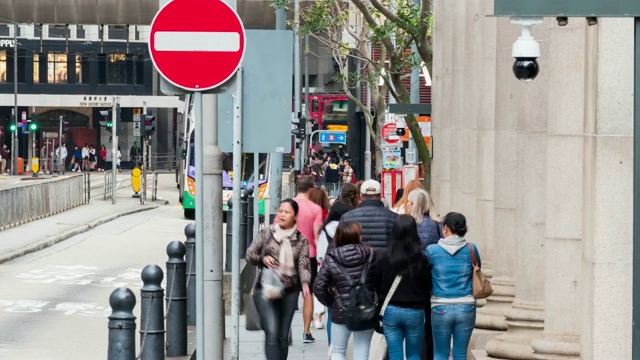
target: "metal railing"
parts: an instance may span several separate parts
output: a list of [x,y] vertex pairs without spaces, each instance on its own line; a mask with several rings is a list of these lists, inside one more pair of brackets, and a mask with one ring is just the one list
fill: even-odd
[[163,170],[172,171],[176,169],[179,163],[178,158],[174,152],[170,152],[168,153],[152,153],[149,169],[154,171],[157,170]]
[[115,184],[113,184],[112,177],[112,170],[109,170],[104,172],[104,192],[103,199],[108,199],[112,197],[112,189]]
[[91,194],[91,177],[89,173],[83,173],[83,177],[84,197],[84,203],[87,204],[90,202]]
[[157,199],[158,181],[158,172],[153,172],[152,185],[152,201],[156,201]]

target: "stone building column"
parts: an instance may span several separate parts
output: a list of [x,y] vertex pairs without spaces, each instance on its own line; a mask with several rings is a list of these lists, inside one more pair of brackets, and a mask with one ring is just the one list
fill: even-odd
[[[483,196],[487,199],[493,199],[493,207],[484,209],[491,215],[485,214],[488,224],[487,231],[491,231],[494,239],[493,252],[482,256],[491,258],[493,271],[492,283],[494,292],[487,300],[486,306],[478,310],[476,328],[492,330],[507,330],[504,311],[510,308],[515,296],[515,267],[516,249],[517,167],[517,118],[511,115],[512,108],[503,100],[512,96],[513,75],[511,69],[513,60],[508,57],[515,32],[510,36],[508,19],[494,17],[493,33],[484,35],[485,42],[495,39],[493,44],[486,44],[485,49],[494,49],[489,56],[493,58],[493,70],[487,69],[486,82],[493,76],[494,88],[494,102],[483,107],[482,113],[486,115],[495,114],[493,124],[488,120],[483,121],[482,142],[484,149],[490,149],[493,145],[493,159],[486,162],[493,165],[493,180],[490,187],[486,182],[481,187]],[[488,206],[492,201],[478,203]],[[502,31],[502,35],[498,36],[497,31],[499,27]],[[487,174],[487,181],[491,180]],[[496,130],[491,130],[492,125]]]
[[[500,105],[509,108],[508,116],[517,119],[517,173],[515,177],[517,198],[516,219],[516,249],[515,274],[516,284],[515,299],[510,308],[505,311],[506,322],[508,327],[507,332],[488,342],[485,350],[491,357],[507,359],[533,359],[532,340],[537,338],[542,334],[544,317],[544,254],[546,195],[546,125],[549,78],[549,73],[542,70],[534,82],[518,82],[512,75],[505,85],[511,89],[510,97],[497,99]],[[541,42],[542,54],[541,58],[547,58],[549,49],[545,45],[547,36],[546,23],[533,28],[534,36]],[[496,231],[504,225],[496,217],[495,222]],[[512,54],[507,50],[497,56],[503,58]],[[520,25],[507,25],[514,28],[520,33]],[[500,36],[511,33],[503,31]],[[511,43],[518,37],[513,36]]]
[[557,54],[547,66],[552,80],[548,90],[549,103],[546,156],[547,162],[546,238],[544,244],[545,311],[544,332],[542,338],[532,341],[536,359],[578,359],[580,355],[580,318],[575,311],[581,307],[580,294],[581,254],[582,250],[583,168],[584,141],[585,99],[595,90],[593,82],[587,82],[594,65],[585,66],[585,22],[571,21],[567,27],[550,26],[550,39],[547,45],[551,54]]
[[594,112],[586,116],[584,132],[584,182],[583,186],[584,206],[583,241],[580,286],[581,298],[585,300],[581,307],[582,312],[574,311],[575,316],[580,317],[581,359],[632,359],[632,265],[633,239],[633,38],[633,19],[599,19],[599,24],[588,29],[588,42],[595,41],[596,45],[589,49],[588,56],[596,58],[595,73],[595,92],[590,99]]

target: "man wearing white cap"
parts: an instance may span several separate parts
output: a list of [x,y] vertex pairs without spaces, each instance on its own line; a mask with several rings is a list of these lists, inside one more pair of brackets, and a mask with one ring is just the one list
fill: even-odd
[[386,208],[381,200],[381,185],[378,181],[370,179],[362,183],[360,190],[360,204],[358,208],[350,211],[342,216],[341,222],[357,222],[362,228],[361,236],[364,242],[379,251],[385,251],[387,247],[387,242],[391,235],[391,231],[394,223],[398,215]]

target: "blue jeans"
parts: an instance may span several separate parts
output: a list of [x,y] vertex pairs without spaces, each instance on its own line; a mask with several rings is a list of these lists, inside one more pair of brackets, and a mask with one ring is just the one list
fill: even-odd
[[[384,334],[388,348],[389,360],[404,360],[406,351],[406,360],[421,360],[421,354],[422,342],[424,334],[424,310],[405,308],[389,305],[386,309],[383,320]],[[403,352],[403,342],[405,348]]]
[[353,360],[368,360],[370,345],[374,330],[354,331],[349,330],[345,325],[335,323],[331,323],[333,338],[331,354],[330,360],[344,360],[346,355],[348,341],[352,333],[353,333]]
[[431,319],[434,342],[434,360],[448,360],[451,352],[451,340],[453,336],[453,352],[452,356],[454,360],[467,360],[467,351],[471,335],[475,325],[476,313],[476,308],[474,304],[452,304],[450,305],[439,305],[432,308]]

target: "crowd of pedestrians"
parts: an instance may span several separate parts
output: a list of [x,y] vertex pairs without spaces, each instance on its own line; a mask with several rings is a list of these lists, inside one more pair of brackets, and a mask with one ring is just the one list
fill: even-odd
[[347,182],[332,194],[319,186],[317,177],[311,175],[298,178],[296,197],[280,202],[274,224],[261,230],[247,251],[246,260],[260,268],[252,294],[265,336],[265,352],[267,360],[287,360],[290,327],[302,290],[304,327],[301,341],[312,344],[311,324],[316,329],[323,329],[325,319],[329,344],[328,357],[333,360],[346,359],[348,341],[353,336],[353,360],[369,360],[370,349],[376,347],[375,354],[384,354],[389,360],[448,359],[452,356],[454,360],[466,359],[468,345],[475,323],[475,298],[487,297],[476,292],[474,267],[481,268],[480,255],[476,246],[465,239],[467,229],[464,215],[452,211],[440,219],[429,194],[418,180],[410,181],[393,206],[382,200],[380,182],[373,180],[355,183]]

